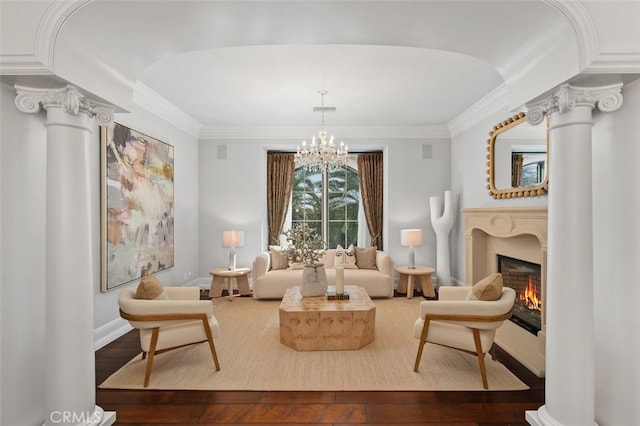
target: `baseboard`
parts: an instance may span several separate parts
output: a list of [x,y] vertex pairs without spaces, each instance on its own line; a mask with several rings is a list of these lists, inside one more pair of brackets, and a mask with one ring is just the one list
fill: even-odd
[[211,279],[209,278],[204,278],[200,277],[202,278],[197,278],[193,280],[189,283],[186,285],[191,286],[196,286],[202,288],[209,289],[211,284]]
[[97,350],[105,346],[133,329],[129,322],[121,318],[117,318],[112,321],[94,330],[94,350]]

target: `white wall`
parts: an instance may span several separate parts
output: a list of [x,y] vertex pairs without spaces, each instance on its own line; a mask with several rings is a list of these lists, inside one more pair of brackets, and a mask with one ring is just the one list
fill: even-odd
[[[274,143],[270,141],[250,140],[202,140],[200,146],[200,277],[209,277],[208,272],[215,267],[227,265],[228,250],[221,245],[222,230],[236,228],[245,230],[245,246],[236,250],[238,266],[250,266],[256,255],[267,248],[266,191],[266,153],[268,149],[281,150],[294,150],[301,141],[296,139]],[[406,263],[408,249],[400,246],[400,229],[407,227],[416,227],[424,230],[424,246],[416,248],[416,262],[435,265],[435,239],[430,222],[428,197],[442,194],[450,188],[450,144],[448,139],[399,139],[393,140],[357,141],[345,141],[353,152],[369,149],[382,149],[385,153],[385,222],[387,226],[384,246],[397,263]],[[422,159],[422,144],[430,144],[432,148],[432,159]],[[217,160],[218,145],[226,145],[227,159]]]
[[623,106],[614,113],[594,113],[593,146],[594,295],[596,422],[600,425],[626,425],[637,424],[640,417],[640,364],[640,310],[637,305],[640,298],[637,261],[640,257],[640,183],[640,120],[640,80],[623,87]]

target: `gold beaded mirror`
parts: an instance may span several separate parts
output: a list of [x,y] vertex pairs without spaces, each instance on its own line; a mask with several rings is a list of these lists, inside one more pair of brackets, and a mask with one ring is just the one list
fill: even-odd
[[530,126],[526,121],[526,113],[522,112],[494,126],[487,141],[487,178],[489,193],[494,199],[500,199],[539,196],[547,194],[548,188],[548,143],[547,126]]

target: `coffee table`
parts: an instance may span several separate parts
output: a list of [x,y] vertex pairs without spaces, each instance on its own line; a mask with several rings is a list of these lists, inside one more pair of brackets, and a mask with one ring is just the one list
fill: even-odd
[[[293,287],[286,290],[279,309],[280,331],[280,343],[300,351],[333,350],[357,350],[372,342],[375,334],[375,306],[371,299],[362,287],[347,285],[344,290],[349,293],[349,300],[327,300],[326,296],[310,297],[302,297],[299,286]],[[331,285],[330,290],[335,290]]]

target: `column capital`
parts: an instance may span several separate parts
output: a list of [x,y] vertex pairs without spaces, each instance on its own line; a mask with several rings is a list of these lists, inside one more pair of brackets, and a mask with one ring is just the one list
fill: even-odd
[[80,93],[76,87],[71,85],[60,88],[50,89],[34,88],[15,85],[17,95],[15,99],[15,104],[18,110],[25,113],[38,113],[42,108],[46,110],[51,107],[61,108],[69,114],[76,115],[83,113],[91,117],[95,117],[99,125],[105,126],[112,125],[114,121],[114,108],[109,105],[93,100]]
[[546,116],[555,112],[564,113],[571,111],[577,106],[588,106],[593,109],[596,105],[601,112],[611,112],[616,110],[622,105],[623,99],[621,92],[623,83],[619,83],[606,86],[594,87],[579,87],[566,83],[559,86],[555,92],[551,95],[535,101],[526,104],[527,110],[526,118],[530,125],[535,125],[540,124]]

